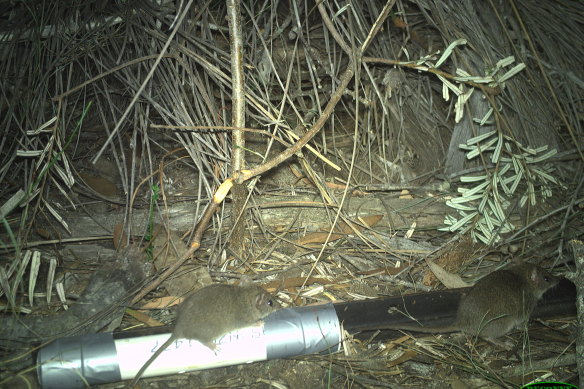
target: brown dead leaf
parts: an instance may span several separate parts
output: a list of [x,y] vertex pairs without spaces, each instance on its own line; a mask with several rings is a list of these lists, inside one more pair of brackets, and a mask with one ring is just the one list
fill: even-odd
[[429,260],[426,261],[430,269],[443,285],[450,289],[455,288],[459,288],[471,286],[468,283],[464,282],[458,274],[449,272],[433,262]]
[[[290,166],[290,169],[293,175],[296,177],[306,185],[312,187],[314,187],[313,183],[300,171],[294,166]],[[347,186],[343,184],[339,184],[327,181],[325,184],[329,189],[341,191],[346,190]],[[357,189],[351,191],[351,194],[358,196],[363,196],[367,194],[367,193]]]
[[162,309],[176,305],[182,303],[185,297],[168,296],[164,296],[166,297],[155,298],[151,300],[144,304],[141,308],[144,309]]
[[293,175],[298,178],[301,182],[308,186],[313,187],[315,187],[314,186],[310,180],[301,172],[295,167],[291,165],[289,167]]
[[387,350],[391,350],[396,348],[397,345],[400,345],[404,343],[408,340],[412,338],[411,337],[407,335],[404,335],[397,339],[391,341],[385,344],[387,348]]
[[408,361],[412,359],[418,355],[419,354],[415,351],[407,348],[401,356],[392,361],[390,361],[387,365],[388,368],[393,367],[400,364]]
[[[436,258],[433,261],[439,266],[449,272],[454,273],[462,266],[464,262],[474,257],[475,253],[480,247],[480,245],[474,244],[470,238],[465,238],[442,247]],[[425,269],[425,273],[421,282],[425,285],[434,285],[437,279],[430,269]]]
[[117,197],[118,193],[118,189],[116,185],[105,177],[97,176],[84,172],[80,172],[79,175],[86,185],[96,192],[106,197],[113,198]]
[[52,239],[51,233],[46,229],[37,227],[36,226],[35,231],[41,238],[42,238],[47,240]]
[[[330,242],[343,238],[345,235],[354,233],[355,231],[362,231],[365,229],[355,222],[352,227],[351,225],[344,221],[339,221],[335,229],[328,240]],[[311,243],[325,243],[329,232],[313,232],[315,233],[310,233],[304,236],[297,241],[298,244],[303,245]],[[383,215],[371,215],[358,218],[360,222],[370,228],[378,223],[383,217]]]
[[[321,232],[314,233],[310,233],[304,236],[296,242],[301,245],[305,245],[311,243],[324,243],[329,233]],[[344,234],[333,234],[332,233],[328,240],[330,242],[346,237]]]
[[[339,184],[327,181],[326,184],[327,187],[334,190],[343,191],[347,188],[347,186],[343,184]],[[362,197],[369,193],[356,189],[354,189],[350,191],[351,195]]]
[[136,310],[130,309],[126,309],[126,313],[143,323],[150,327],[152,327],[163,326],[164,324],[159,321],[154,319],[148,315],[142,312]]
[[404,29],[408,27],[407,23],[404,22],[400,17],[396,16],[395,16],[393,17],[392,18],[392,22],[394,26],[395,27]]
[[127,236],[123,228],[123,223],[120,222],[115,225],[113,231],[113,242],[114,248],[118,251],[126,247],[127,240]]

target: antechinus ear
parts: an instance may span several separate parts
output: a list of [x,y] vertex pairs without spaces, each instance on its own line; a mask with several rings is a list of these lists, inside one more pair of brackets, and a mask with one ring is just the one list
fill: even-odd
[[538,271],[538,270],[535,266],[530,272],[530,277],[531,281],[535,282],[539,276]]
[[247,275],[243,275],[240,280],[239,285],[243,287],[249,286],[253,284],[253,281],[251,277]]
[[520,265],[524,263],[524,262],[520,257],[516,257],[512,256],[510,258],[510,262],[512,266]]
[[269,295],[266,293],[258,293],[255,299],[256,306],[259,308],[266,304],[267,304],[267,300],[269,299]]

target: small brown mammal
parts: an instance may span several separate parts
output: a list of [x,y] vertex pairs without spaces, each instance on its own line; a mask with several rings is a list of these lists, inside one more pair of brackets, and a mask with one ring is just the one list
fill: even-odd
[[426,333],[443,333],[460,331],[472,335],[476,335],[497,344],[502,344],[494,340],[509,333],[514,329],[522,327],[528,320],[535,306],[544,293],[558,283],[558,278],[552,275],[541,267],[527,263],[524,263],[495,271],[478,281],[461,299],[454,322],[448,326],[426,327],[405,324],[385,327],[391,329],[402,329]]
[[130,388],[134,387],[143,373],[157,357],[177,339],[186,339],[197,340],[212,349],[216,349],[213,340],[231,331],[249,326],[264,318],[281,307],[273,297],[261,287],[250,284],[242,286],[220,284],[212,284],[196,291],[188,297],[179,307],[175,326],[173,332],[166,342],[162,344],[138,372],[131,383]]

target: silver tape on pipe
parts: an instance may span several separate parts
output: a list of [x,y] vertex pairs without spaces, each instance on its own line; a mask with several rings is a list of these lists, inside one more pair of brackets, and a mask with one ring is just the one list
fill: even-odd
[[97,384],[115,382],[120,380],[120,373],[117,354],[112,333],[99,333],[58,339],[41,349],[37,356],[37,373],[43,389],[75,389]]

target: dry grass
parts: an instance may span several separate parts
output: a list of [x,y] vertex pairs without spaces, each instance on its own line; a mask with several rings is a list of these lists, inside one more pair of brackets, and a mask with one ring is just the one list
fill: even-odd
[[[222,283],[247,273],[273,290],[289,305],[401,293],[406,288],[427,290],[432,282],[425,267],[417,265],[425,258],[433,258],[455,273],[471,257],[497,262],[503,257],[496,249],[478,247],[435,231],[440,225],[417,227],[384,199],[378,209],[364,213],[366,217],[386,216],[380,226],[348,208],[368,193],[410,189],[401,195],[438,202],[453,193],[436,190],[435,181],[459,177],[462,168],[446,177],[444,166],[456,158],[458,144],[477,134],[471,119],[482,115],[471,102],[462,109],[465,119],[455,124],[456,96],[443,100],[446,82],[489,96],[483,103],[498,109],[491,127],[533,148],[545,144],[560,151],[553,161],[559,184],[548,203],[507,216],[522,217],[529,230],[500,245],[520,246],[522,256],[546,258],[559,262],[565,254],[565,240],[582,235],[581,208],[571,208],[581,203],[582,152],[575,140],[582,138],[582,10],[577,1],[536,5],[524,0],[501,5],[419,0],[414,3],[397,1],[366,52],[367,62],[347,56],[362,45],[385,4],[374,0],[340,9],[336,3],[324,2],[320,10],[310,1],[243,3],[247,164],[251,169],[282,153],[317,123],[348,68],[356,73],[321,131],[291,160],[246,183],[248,191],[244,256],[237,256],[230,246],[232,219],[227,207],[215,213],[201,243],[201,250],[180,272],[204,271]],[[127,243],[145,246],[159,224],[181,236],[165,239],[179,257],[219,185],[231,176],[231,83],[230,50],[224,2],[198,2],[189,9],[149,6],[147,2],[58,1],[45,4],[12,3],[4,15],[0,79],[0,175],[4,250],[0,259],[0,285],[6,307],[24,312],[36,309],[25,290],[52,289],[73,264],[90,271],[99,266],[71,254],[71,247],[47,245],[51,242],[103,239],[103,246],[110,245],[112,235]],[[368,352],[358,343],[352,356],[309,357],[334,386],[385,387],[407,372],[425,382],[417,357],[456,367],[456,379],[478,385],[488,381],[504,387],[516,382],[490,366],[497,357],[479,350],[433,342],[405,341],[398,346],[374,344]],[[503,85],[459,81],[457,69],[482,77],[500,60],[512,55],[527,67]],[[285,204],[295,212],[284,225],[272,224],[269,214],[284,206],[275,200],[265,205],[263,196],[310,196]],[[451,42],[464,37],[468,44],[456,47],[441,67],[434,66]],[[40,251],[38,281],[29,263],[21,261],[34,249]],[[75,218],[89,214],[97,223],[90,229],[78,229]],[[177,223],[177,207],[185,203],[189,221]],[[479,162],[463,168],[483,171],[493,168]],[[122,225],[117,233],[107,221],[114,218]],[[51,257],[59,259],[59,268],[49,266]],[[64,304],[54,302],[43,309],[53,310]],[[410,228],[394,229],[395,219]],[[392,362],[398,350],[404,361]],[[324,211],[322,219],[308,207]],[[295,365],[303,372],[305,359]],[[427,204],[415,209],[424,215]],[[327,26],[322,10],[331,18]]]

